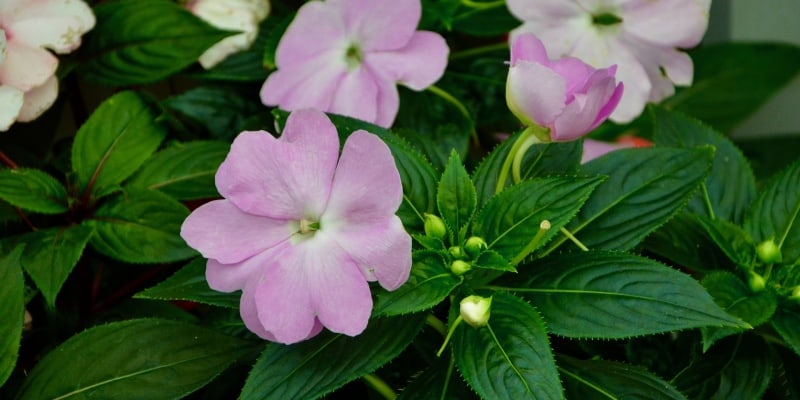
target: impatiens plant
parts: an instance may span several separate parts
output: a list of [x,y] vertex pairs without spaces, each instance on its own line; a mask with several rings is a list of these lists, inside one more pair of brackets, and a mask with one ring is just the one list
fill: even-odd
[[[709,1],[360,0],[260,1],[106,0],[0,0],[0,128],[0,233],[0,398],[21,399],[604,399],[800,399],[800,168],[795,137],[746,141],[727,134],[800,71],[800,47],[769,43],[699,44],[708,21]],[[46,86],[52,111],[23,124],[30,97]]]

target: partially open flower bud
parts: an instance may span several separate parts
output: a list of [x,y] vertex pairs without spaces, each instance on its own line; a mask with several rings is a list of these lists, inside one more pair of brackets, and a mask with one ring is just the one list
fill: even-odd
[[424,229],[426,236],[438,239],[442,239],[446,235],[447,231],[446,227],[442,219],[435,215],[426,213],[424,216]]
[[487,325],[490,317],[490,311],[492,299],[491,296],[487,298],[475,295],[471,295],[461,300],[460,305],[460,314],[463,320],[464,321],[473,327],[478,328]]
[[750,288],[753,292],[759,292],[765,289],[766,283],[764,278],[756,272],[750,271],[748,279],[748,284]]
[[472,257],[476,257],[481,251],[485,250],[488,246],[486,242],[480,237],[476,236],[471,236],[473,237],[468,238],[464,246],[464,248],[468,254]]
[[460,260],[456,260],[450,265],[451,272],[457,276],[463,275],[471,269],[471,265],[468,263],[464,261]]
[[764,241],[757,246],[756,251],[758,257],[762,262],[767,263],[778,263],[782,261],[782,256],[780,248],[777,245],[772,238]]

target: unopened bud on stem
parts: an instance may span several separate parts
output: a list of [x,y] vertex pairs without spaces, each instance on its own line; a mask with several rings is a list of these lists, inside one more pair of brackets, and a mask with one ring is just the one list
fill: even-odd
[[462,317],[463,321],[475,328],[483,327],[487,325],[490,317],[490,313],[492,298],[490,297],[487,298],[475,295],[471,295],[461,300],[460,305],[460,316]]
[[445,225],[442,219],[435,215],[426,213],[424,216],[424,229],[426,236],[438,239],[442,239],[447,234],[447,230]]
[[468,263],[464,261],[460,260],[454,260],[450,267],[452,273],[457,276],[461,276],[467,272],[471,269],[471,265]]
[[756,251],[758,258],[763,262],[768,264],[778,263],[782,261],[782,256],[780,248],[777,245],[772,238],[764,241],[757,246]]
[[487,243],[481,237],[475,236],[471,236],[473,237],[468,238],[464,246],[464,248],[468,254],[472,257],[477,257],[480,252],[488,248]]

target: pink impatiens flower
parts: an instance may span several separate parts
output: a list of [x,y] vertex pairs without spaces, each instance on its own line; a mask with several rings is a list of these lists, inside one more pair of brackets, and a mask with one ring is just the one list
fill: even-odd
[[234,141],[229,154],[216,173],[216,186],[224,199],[210,202],[195,210],[183,224],[181,234],[188,244],[208,259],[206,277],[212,289],[227,292],[242,290],[240,313],[248,329],[265,339],[288,344],[304,340],[318,334],[323,326],[332,331],[354,336],[365,330],[373,307],[368,281],[375,281],[388,290],[396,289],[408,279],[411,266],[411,241],[396,213],[403,197],[400,177],[389,149],[377,136],[361,130],[352,133],[345,143],[339,159],[339,141],[336,129],[324,113],[314,110],[299,110],[291,114],[279,140],[264,132],[243,132]]
[[511,60],[506,88],[506,99],[511,111],[526,125],[536,125],[549,129],[549,141],[568,141],[577,139],[591,131],[606,119],[618,104],[623,91],[623,84],[615,81],[615,67],[595,69],[576,58],[566,57],[554,61],[550,60],[541,41],[531,34],[517,35],[511,47]]
[[47,50],[62,54],[71,52],[80,45],[82,35],[94,27],[95,18],[90,8],[82,0],[0,0],[0,30],[4,31],[5,39],[5,58],[0,64],[0,96],[12,96],[8,93],[23,93],[23,104],[18,108],[14,107],[0,111],[0,130],[6,130],[10,124],[9,119],[25,122],[35,119],[53,104],[58,94],[58,82],[55,74],[59,60]]
[[446,67],[449,50],[443,38],[435,32],[415,31],[421,17],[421,0],[328,0],[308,2],[304,4],[280,41],[276,55],[277,70],[269,76],[261,91],[262,102],[269,106],[278,106],[287,110],[310,108],[349,116],[389,127],[393,122],[399,107],[399,97],[396,84],[400,83],[414,90],[422,90],[436,82],[443,74]]
[[678,50],[696,46],[702,38],[707,27],[711,0],[507,0],[507,6],[513,15],[523,21],[523,25],[511,32],[512,40],[522,33],[533,33],[543,41],[549,54],[555,57],[570,56],[579,58],[593,66],[600,67],[616,64],[618,68],[618,77],[627,87],[619,105],[610,118],[617,122],[627,122],[640,115],[648,101],[657,102],[673,94],[675,85],[690,85],[693,77],[693,66],[691,58],[685,53]]

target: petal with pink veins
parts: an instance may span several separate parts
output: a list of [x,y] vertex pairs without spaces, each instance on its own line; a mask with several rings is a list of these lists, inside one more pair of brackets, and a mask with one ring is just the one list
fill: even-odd
[[274,71],[267,79],[261,89],[260,96],[265,105],[277,105],[286,110],[292,111],[304,108],[313,108],[321,110],[329,110],[337,89],[344,76],[348,73],[347,66],[343,59],[339,59],[337,50],[330,50],[309,61]]
[[414,90],[420,91],[438,81],[442,76],[447,65],[449,49],[444,39],[436,33],[424,31],[415,33],[406,46],[395,51],[370,53],[365,56],[365,63],[369,65],[378,73],[393,82],[398,82]]
[[510,108],[525,123],[535,122],[542,126],[549,126],[563,110],[565,106],[567,81],[551,69],[538,63],[521,61],[515,66],[509,69],[506,90],[506,94]]
[[558,0],[507,0],[506,3],[509,10],[514,16],[521,20],[558,20],[585,14],[585,11],[576,3],[572,1]]
[[334,49],[340,49],[342,59],[346,49],[346,29],[340,12],[328,2],[313,1],[305,3],[298,11],[295,18],[282,36],[276,52],[276,64],[279,70],[283,68],[294,68]]
[[405,46],[411,39],[421,18],[422,8],[419,0],[327,0],[331,7],[338,9],[342,16],[348,35],[358,41],[364,52],[397,50]]
[[378,88],[375,77],[368,68],[361,66],[351,71],[342,78],[335,92],[329,112],[337,114],[345,115],[367,121],[374,121],[377,117],[377,111]]
[[699,44],[708,26],[710,5],[709,1],[691,0],[672,0],[668,1],[634,0],[626,3],[622,8],[620,17],[624,20],[623,28],[626,32],[653,44],[670,47],[691,48]]

